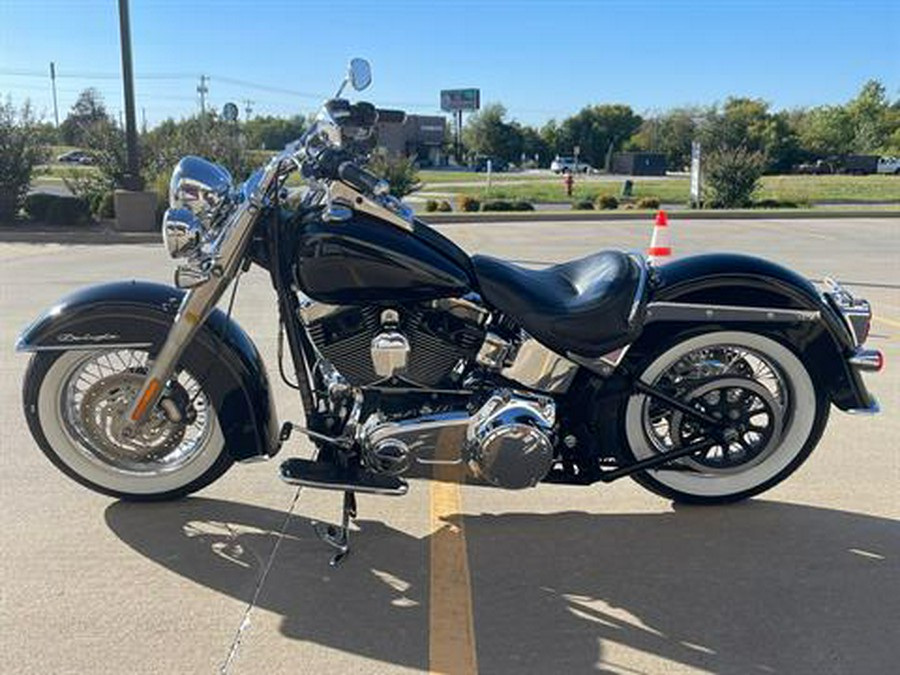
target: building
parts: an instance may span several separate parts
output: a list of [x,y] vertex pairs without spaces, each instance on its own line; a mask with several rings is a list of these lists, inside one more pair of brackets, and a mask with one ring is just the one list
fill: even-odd
[[406,115],[402,121],[378,121],[377,126],[378,147],[386,149],[389,153],[417,158],[421,166],[436,166],[445,163],[443,148],[445,139],[446,119],[442,116]]
[[613,154],[610,170],[611,173],[617,174],[641,176],[666,176],[666,157],[663,153],[640,152],[620,152]]

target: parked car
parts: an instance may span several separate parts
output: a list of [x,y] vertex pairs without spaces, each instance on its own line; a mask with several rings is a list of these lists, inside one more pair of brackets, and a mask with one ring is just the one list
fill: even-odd
[[550,167],[553,172],[558,174],[569,173],[588,173],[594,171],[593,167],[584,162],[576,162],[575,157],[561,157],[557,156],[551,163]]
[[491,163],[491,172],[503,172],[508,170],[508,163],[501,159],[490,156],[476,156],[473,165],[474,170],[477,172],[486,172],[488,161]]
[[889,174],[900,175],[900,157],[880,157],[877,164],[876,173],[881,174]]
[[801,174],[812,174],[817,175],[830,174],[835,172],[833,163],[827,160],[819,159],[814,162],[797,164],[794,168],[794,173]]
[[82,150],[74,150],[62,154],[57,157],[56,161],[60,163],[87,165],[94,164],[95,162],[94,158],[89,154]]

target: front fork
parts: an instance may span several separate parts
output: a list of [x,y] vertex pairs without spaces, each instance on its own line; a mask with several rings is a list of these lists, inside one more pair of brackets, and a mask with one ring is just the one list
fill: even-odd
[[[206,261],[204,267],[207,280],[188,291],[181,304],[165,342],[153,362],[141,388],[126,413],[127,419],[122,433],[126,436],[132,434],[159,400],[182,354],[235,275],[248,244],[261,207],[260,201],[252,197],[238,207],[230,223],[225,226],[219,240],[213,244],[212,251],[219,251]],[[263,195],[265,191],[257,193]]]

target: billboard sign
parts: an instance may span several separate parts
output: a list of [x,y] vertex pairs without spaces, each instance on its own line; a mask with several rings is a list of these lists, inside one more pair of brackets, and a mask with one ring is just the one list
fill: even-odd
[[445,90],[440,91],[441,109],[446,112],[465,111],[474,111],[480,109],[480,90],[476,88],[471,88],[467,89]]

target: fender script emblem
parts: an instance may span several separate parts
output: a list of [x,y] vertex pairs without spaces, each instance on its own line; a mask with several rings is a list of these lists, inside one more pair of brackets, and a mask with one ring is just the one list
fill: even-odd
[[66,343],[79,342],[101,342],[115,340],[121,337],[117,334],[108,333],[95,335],[90,333],[79,335],[71,333],[64,333],[57,336],[58,342]]

